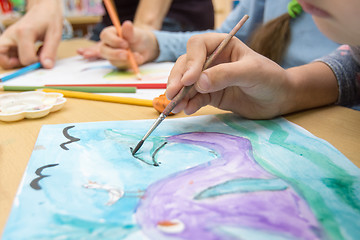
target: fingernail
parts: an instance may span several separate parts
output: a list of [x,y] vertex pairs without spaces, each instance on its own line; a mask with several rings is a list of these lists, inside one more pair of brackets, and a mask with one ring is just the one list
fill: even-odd
[[205,73],[201,73],[199,80],[197,82],[197,86],[199,89],[200,90],[204,92],[207,92],[210,87],[210,81],[208,77]]
[[52,68],[53,66],[53,60],[49,59],[51,58],[46,58],[43,62],[44,67],[47,68]]

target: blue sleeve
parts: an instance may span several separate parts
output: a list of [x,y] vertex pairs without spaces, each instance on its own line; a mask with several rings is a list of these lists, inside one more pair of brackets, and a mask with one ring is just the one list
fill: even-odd
[[155,61],[157,62],[168,61],[176,61],[178,57],[186,53],[186,46],[187,42],[191,36],[204,33],[212,32],[225,33],[229,33],[232,29],[245,14],[249,14],[250,18],[236,35],[240,39],[245,42],[250,35],[257,27],[263,23],[263,19],[264,7],[265,0],[242,0],[237,6],[229,15],[224,22],[218,29],[214,30],[200,31],[188,32],[177,32],[153,31],[156,37],[158,42],[160,53],[158,57]]
[[358,62],[353,58],[350,47],[344,44],[332,53],[327,56],[321,58],[317,60],[325,63],[331,68],[335,75],[338,83],[339,91],[339,95],[338,99],[336,103],[343,106],[352,106],[360,103],[360,66]]

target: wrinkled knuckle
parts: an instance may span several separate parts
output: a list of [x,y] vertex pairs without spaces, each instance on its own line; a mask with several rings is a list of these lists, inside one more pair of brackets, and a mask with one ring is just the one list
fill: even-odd
[[182,55],[178,58],[176,62],[179,63],[177,62],[181,62],[185,60],[186,58],[186,54],[184,54]]
[[202,36],[198,35],[195,35],[191,37],[190,38],[187,43],[188,46],[198,44],[202,42]]
[[193,99],[192,103],[195,108],[198,109],[204,106],[205,104],[204,98],[202,97],[197,97]]
[[262,59],[256,58],[254,58],[252,62],[252,66],[254,70],[258,71],[262,71],[262,70],[264,67],[264,61],[263,63]]
[[59,41],[57,42],[61,41],[62,37],[62,29],[54,29],[51,34],[54,40]]
[[107,34],[103,31],[102,31],[99,36],[100,40],[103,41],[104,41],[106,35],[104,34]]
[[33,32],[33,30],[31,26],[23,25],[21,25],[17,27],[14,30],[15,34],[20,38],[29,35],[27,34]]
[[106,39],[109,34],[109,30],[110,29],[106,28],[104,30],[103,28],[103,32],[102,30],[100,34],[100,39],[102,40]]

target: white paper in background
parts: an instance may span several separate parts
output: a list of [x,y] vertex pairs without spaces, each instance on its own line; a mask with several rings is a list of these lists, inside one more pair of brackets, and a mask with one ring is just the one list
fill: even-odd
[[[138,67],[142,76],[141,80],[136,79],[135,74],[133,74],[131,70],[127,72],[125,71],[119,71],[106,60],[87,61],[80,56],[63,59],[56,62],[56,66],[52,69],[39,69],[28,73],[5,82],[4,85],[21,86],[39,86],[55,84],[67,85],[68,84],[110,84],[133,83],[139,84],[160,83],[166,83],[170,72],[174,64],[169,62],[159,63],[149,63]],[[8,75],[9,73],[0,75],[0,77]]]
[[[39,69],[28,73],[5,82],[4,85],[19,86],[33,86],[56,85],[96,84],[128,84],[133,83],[140,84],[163,83],[167,83],[168,77],[174,64],[169,62],[159,63],[149,63],[138,67],[142,75],[142,79],[138,80],[132,72],[131,70],[127,72],[119,71],[106,60],[88,61],[79,56],[69,58],[63,59],[56,62],[56,66],[52,69]],[[166,89],[137,89],[137,93],[108,93],[107,95],[130,97],[153,100],[152,99],[164,93]],[[9,73],[0,75],[0,77],[8,75]]]
[[136,93],[100,93],[98,94],[107,95],[123,97],[129,97],[143,99],[152,100],[160,95],[165,93],[165,89],[137,89]]

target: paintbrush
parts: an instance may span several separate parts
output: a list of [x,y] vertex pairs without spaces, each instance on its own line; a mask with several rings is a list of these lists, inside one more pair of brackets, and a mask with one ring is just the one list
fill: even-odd
[[[156,128],[171,112],[176,106],[188,93],[193,87],[195,85],[189,85],[191,86],[187,86],[183,87],[179,94],[173,98],[173,100],[167,105],[165,109],[156,120],[153,124],[148,131],[132,151],[132,154],[135,155],[149,136]],[[227,36],[207,59],[203,67],[203,70],[207,69],[211,64],[216,57],[220,54],[229,42],[231,39],[247,20],[250,17],[246,14],[237,24],[231,31]]]

